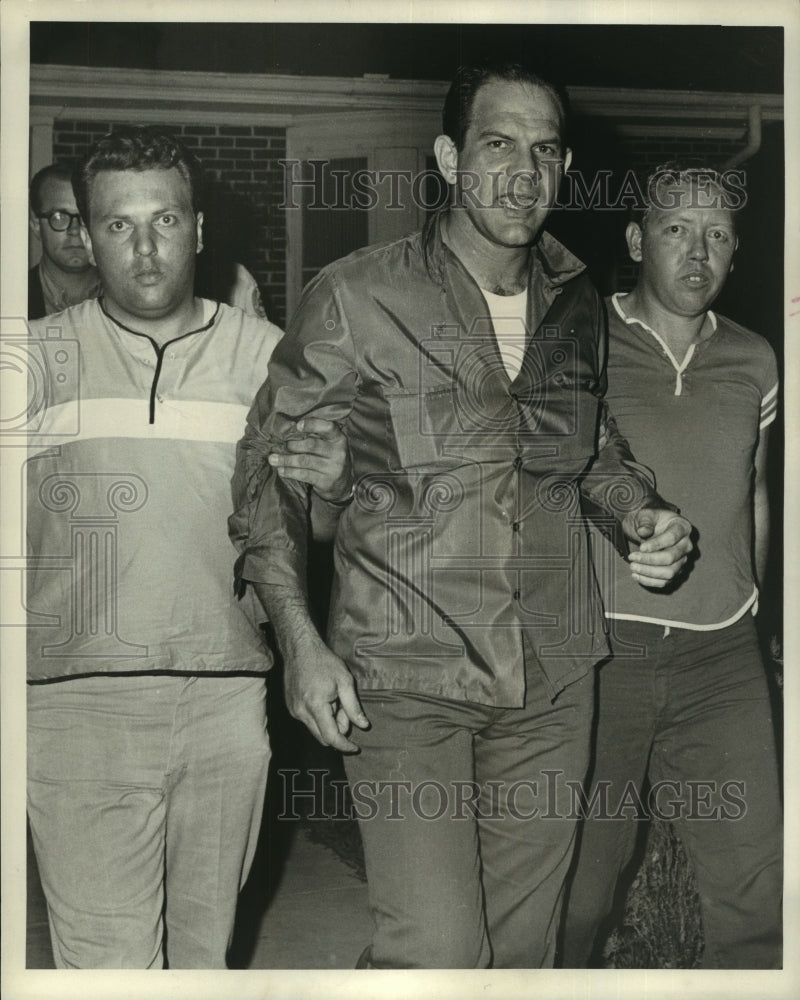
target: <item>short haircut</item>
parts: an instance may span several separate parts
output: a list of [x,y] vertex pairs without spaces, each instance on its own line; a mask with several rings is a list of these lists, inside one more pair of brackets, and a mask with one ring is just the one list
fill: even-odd
[[566,97],[555,85],[546,81],[531,70],[519,63],[503,61],[495,62],[489,60],[473,65],[459,67],[446,96],[443,112],[443,131],[455,144],[459,152],[463,149],[465,137],[470,123],[473,105],[478,92],[482,87],[493,80],[526,83],[545,90],[553,100],[559,119],[559,128],[563,142],[566,122]]
[[717,189],[719,193],[717,207],[730,211],[734,220],[736,211],[742,207],[742,187],[728,187],[724,170],[708,162],[694,158],[672,159],[659,165],[644,177],[639,186],[643,201],[632,209],[632,220],[644,228],[649,213],[655,209],[668,209],[681,206],[682,199],[669,194],[670,189],[691,185],[701,189]]
[[74,166],[65,163],[57,162],[48,165],[39,170],[31,180],[29,192],[29,205],[34,214],[38,216],[42,209],[42,189],[47,180],[53,179],[64,181],[71,184]]
[[91,186],[98,173],[105,171],[139,171],[176,168],[188,183],[193,211],[197,214],[202,203],[203,179],[203,168],[198,158],[179,140],[168,131],[158,126],[124,125],[115,128],[96,142],[76,168],[72,180],[78,208],[84,223],[89,226],[89,205]]

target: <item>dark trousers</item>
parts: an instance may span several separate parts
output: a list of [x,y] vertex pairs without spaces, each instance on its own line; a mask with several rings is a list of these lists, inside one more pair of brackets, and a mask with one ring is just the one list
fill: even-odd
[[781,963],[782,821],[771,711],[766,679],[750,614],[721,630],[698,632],[620,620],[614,621],[613,658],[600,667],[596,748],[575,874],[570,887],[565,922],[564,967],[584,967],[591,957],[600,923],[609,913],[619,875],[632,858],[636,834],[635,792],[641,802],[673,822],[694,868],[698,884],[705,941],[703,965],[710,968],[777,968]]
[[551,702],[537,664],[529,672],[525,708],[501,709],[407,692],[376,691],[360,693],[372,729],[352,735],[362,750],[344,761],[359,816],[365,854],[371,911],[376,925],[369,961],[374,968],[425,968],[552,967],[565,880],[573,852],[576,821],[570,810],[565,780],[580,781],[586,771],[593,692],[592,674],[576,682]]

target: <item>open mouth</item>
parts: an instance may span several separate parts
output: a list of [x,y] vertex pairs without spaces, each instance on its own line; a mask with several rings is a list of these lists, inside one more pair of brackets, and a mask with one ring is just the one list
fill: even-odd
[[708,275],[702,272],[691,272],[681,277],[683,282],[691,287],[695,287],[699,288],[707,286],[710,283],[710,279]]
[[521,212],[528,212],[535,208],[539,205],[539,200],[537,196],[520,197],[515,195],[513,196],[504,196],[499,199],[498,203],[503,209]]

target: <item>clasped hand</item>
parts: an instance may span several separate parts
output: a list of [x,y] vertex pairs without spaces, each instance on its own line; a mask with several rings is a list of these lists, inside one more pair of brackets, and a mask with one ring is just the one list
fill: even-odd
[[692,527],[689,521],[672,511],[658,508],[643,508],[625,515],[622,525],[625,536],[639,546],[627,556],[634,580],[646,587],[659,589],[665,587],[681,572],[694,548],[691,538]]

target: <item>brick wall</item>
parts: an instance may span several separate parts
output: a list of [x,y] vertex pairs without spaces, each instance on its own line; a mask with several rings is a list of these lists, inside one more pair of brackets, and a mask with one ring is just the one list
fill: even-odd
[[[278,209],[283,197],[283,173],[278,161],[285,157],[285,130],[274,126],[216,125],[165,125],[201,158],[206,169],[208,182],[205,210],[205,253],[210,254],[216,249],[242,263],[254,276],[261,287],[268,315],[281,326],[285,325],[286,234],[284,212]],[[89,146],[113,127],[111,122],[60,120],[54,124],[53,159],[69,161],[80,158]]]

